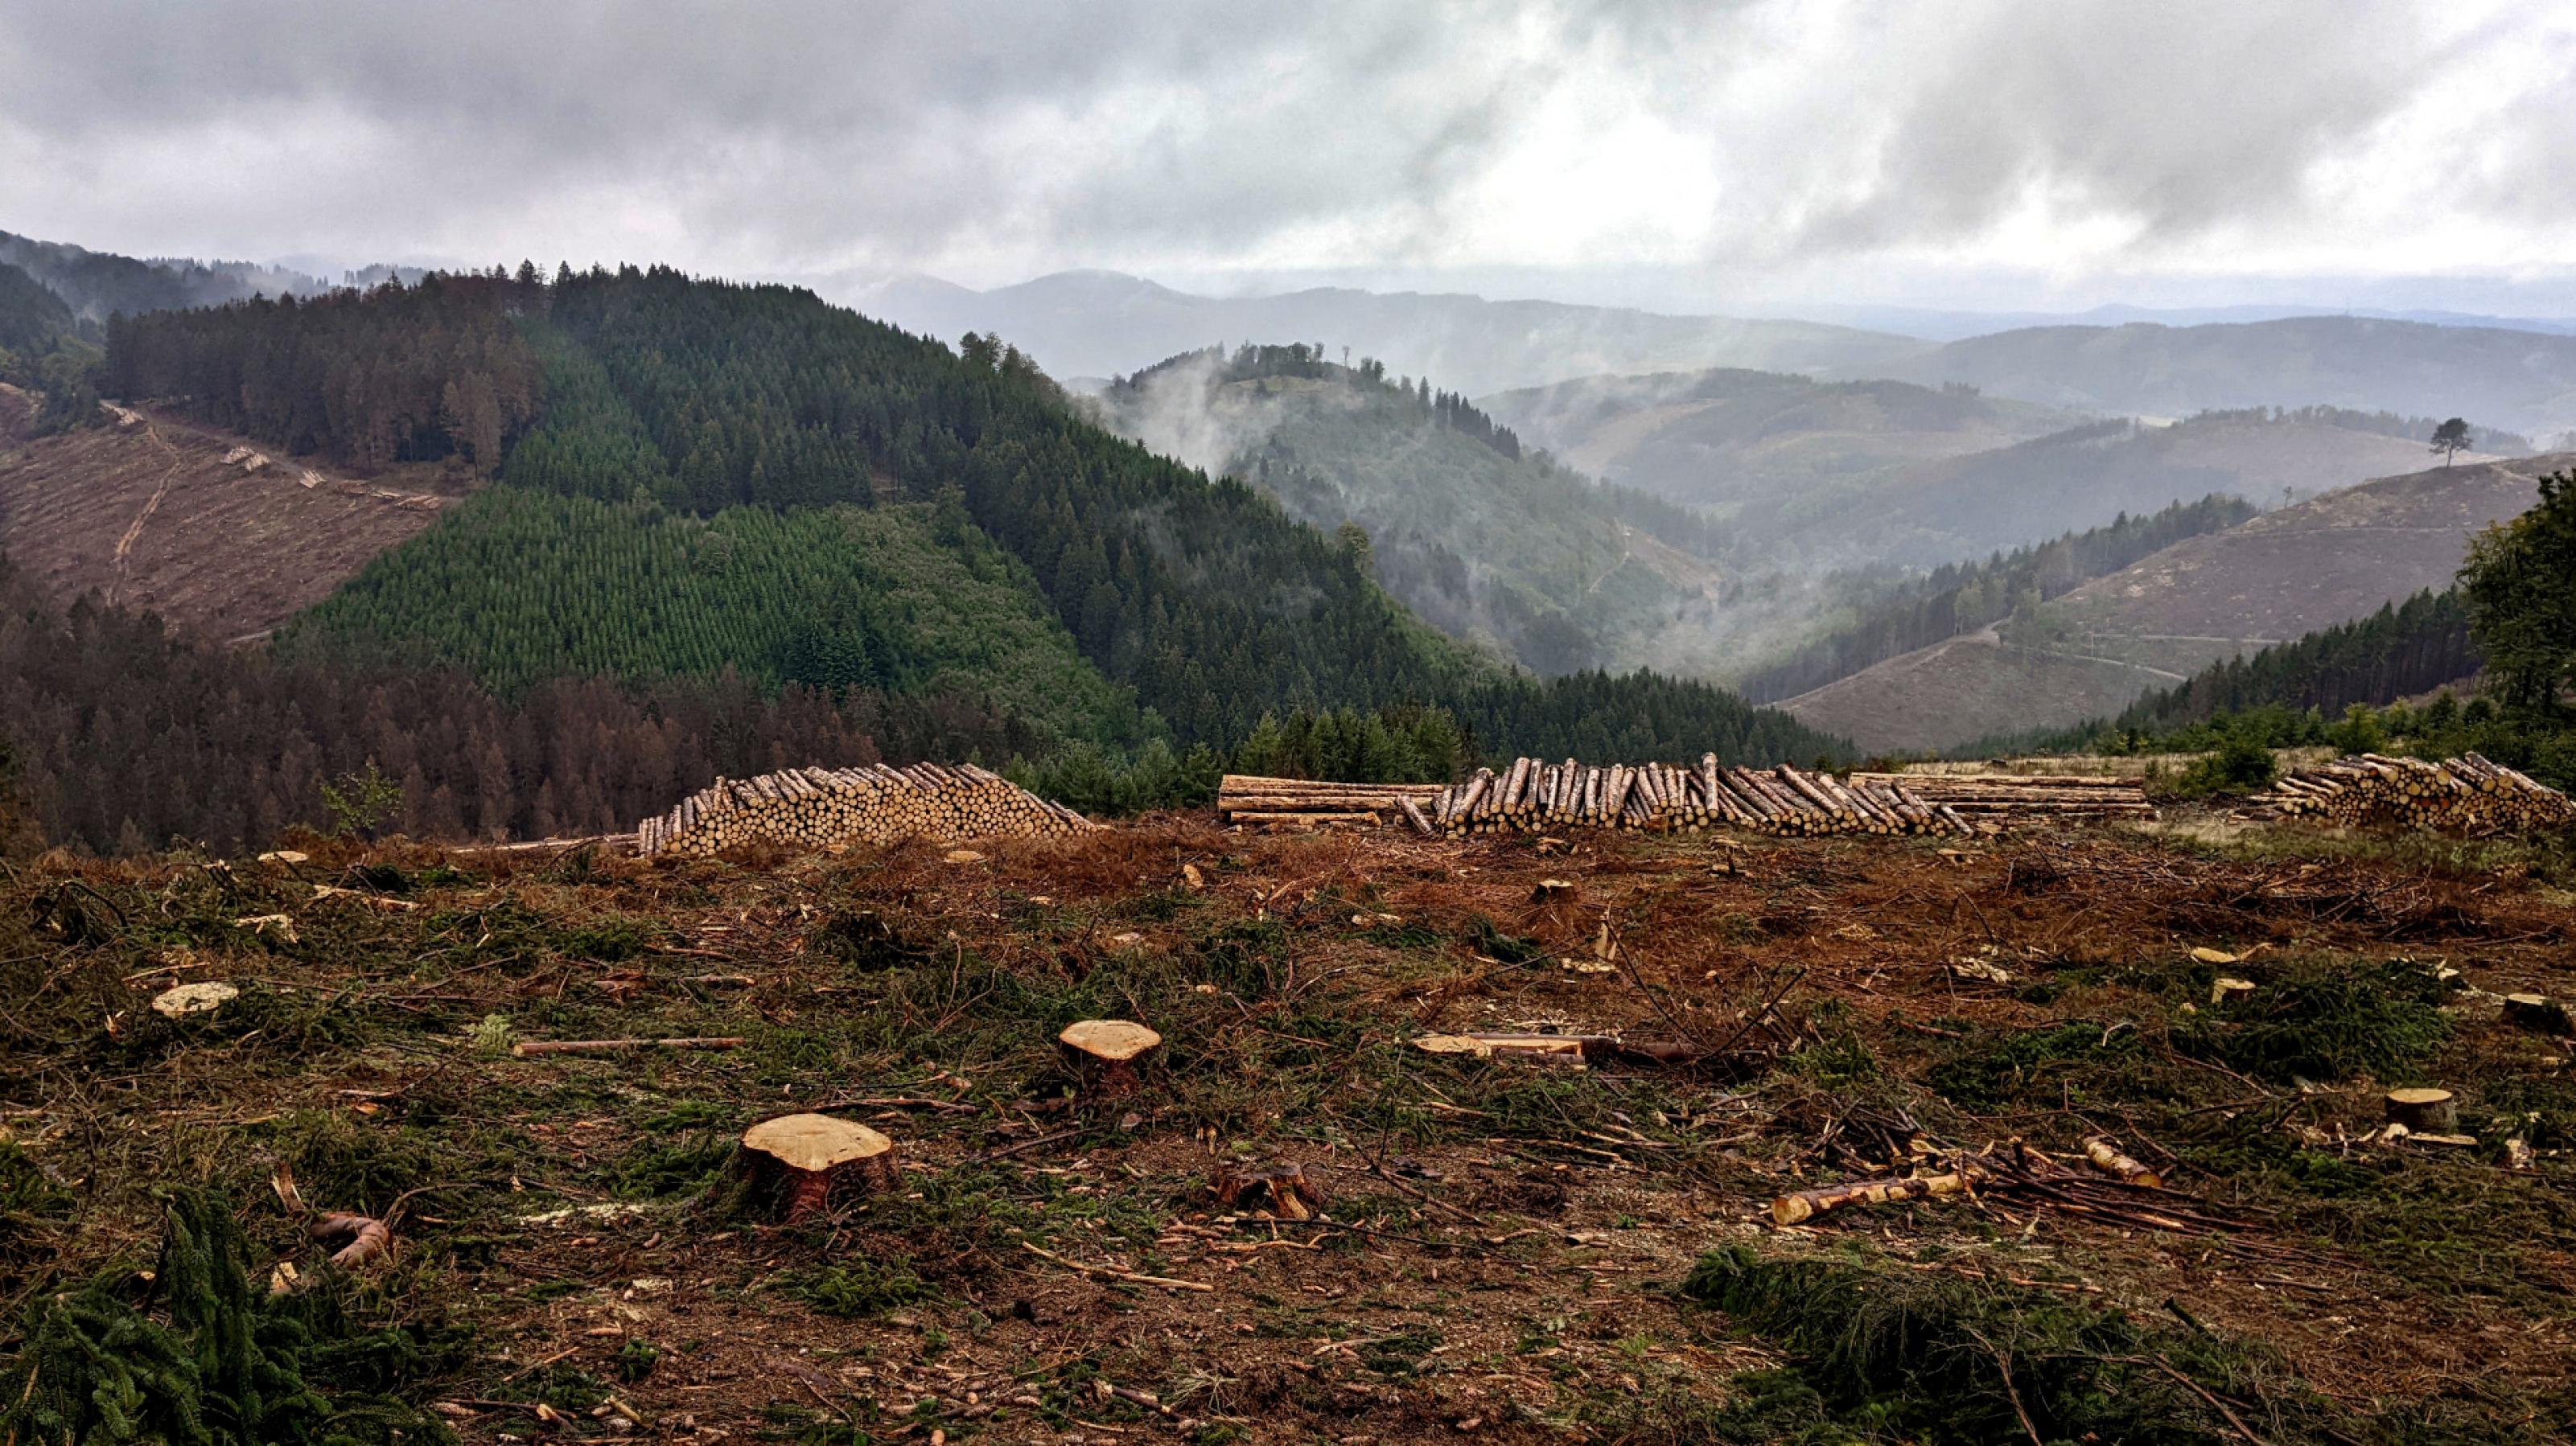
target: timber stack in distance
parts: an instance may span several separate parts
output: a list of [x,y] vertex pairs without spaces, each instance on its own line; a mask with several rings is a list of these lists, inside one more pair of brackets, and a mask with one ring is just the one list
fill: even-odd
[[1659,763],[1595,766],[1522,757],[1501,770],[1486,768],[1452,785],[1356,785],[1231,775],[1222,780],[1218,803],[1222,821],[1239,825],[1313,827],[1334,824],[1403,824],[1425,837],[1443,837],[1587,827],[1693,832],[1723,825],[1775,835],[1967,835],[1978,831],[1970,813],[2151,812],[2138,780],[2083,781],[2087,787],[2044,793],[2032,804],[2018,802],[2025,790],[2013,786],[1971,798],[1958,780],[1922,775],[1856,774],[1845,780],[1784,765],[1762,770],[1720,764],[1714,754],[1704,754],[1696,766]]
[[2145,794],[2143,776],[1969,774],[1860,772],[1850,775],[1853,784],[1898,784],[1925,802],[1943,806],[1963,816],[2073,814],[2150,816],[2155,812]]
[[2345,757],[2321,767],[2289,773],[2276,780],[2273,791],[2253,799],[2271,817],[2308,817],[2348,826],[2383,826],[2471,834],[2576,828],[2576,805],[2564,794],[2473,752],[2438,762],[2366,754]]
[[749,779],[720,779],[662,815],[644,819],[637,828],[637,852],[647,857],[663,853],[708,854],[753,841],[800,847],[896,843],[915,838],[946,842],[1001,836],[1036,837],[1085,831],[1097,827],[1077,813],[1023,790],[1000,776],[972,764],[947,766],[924,762],[900,769],[879,765],[856,768],[793,768]]

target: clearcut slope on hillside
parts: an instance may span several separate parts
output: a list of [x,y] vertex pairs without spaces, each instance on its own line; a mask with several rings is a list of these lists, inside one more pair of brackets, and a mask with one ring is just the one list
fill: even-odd
[[1998,733],[2066,726],[2115,712],[2143,693],[2178,683],[2209,663],[2363,616],[2425,588],[2448,587],[2472,533],[2529,507],[2537,476],[2569,466],[2576,456],[2560,454],[2508,461],[2469,463],[2379,479],[2328,493],[2221,532],[2184,540],[2001,626],[1888,660],[1780,705],[1807,724],[1852,736],[1865,749],[1910,749],[1952,747]]

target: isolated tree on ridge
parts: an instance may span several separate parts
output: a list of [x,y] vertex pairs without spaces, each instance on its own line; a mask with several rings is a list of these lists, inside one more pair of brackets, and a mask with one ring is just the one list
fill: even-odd
[[2443,456],[2445,466],[2450,465],[2457,452],[2468,448],[2470,440],[2469,427],[2463,418],[2453,417],[2443,422],[2437,427],[2430,440],[2430,451]]

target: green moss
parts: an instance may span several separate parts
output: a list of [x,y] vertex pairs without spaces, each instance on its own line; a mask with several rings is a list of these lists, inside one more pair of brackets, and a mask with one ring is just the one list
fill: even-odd
[[823,1313],[846,1317],[870,1317],[935,1298],[937,1292],[919,1278],[908,1258],[897,1256],[880,1259],[863,1258],[842,1262],[808,1273],[793,1283],[796,1296]]
[[690,1132],[674,1140],[658,1141],[638,1148],[619,1161],[614,1178],[615,1194],[624,1199],[664,1199],[697,1193],[715,1181],[735,1151],[735,1138],[730,1134]]

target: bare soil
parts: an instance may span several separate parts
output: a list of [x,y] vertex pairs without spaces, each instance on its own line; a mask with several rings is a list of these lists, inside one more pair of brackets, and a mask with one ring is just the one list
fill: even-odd
[[[1976,844],[1597,837],[1434,844],[1386,835],[1248,836],[1173,817],[1062,842],[982,844],[969,864],[934,849],[680,862],[309,843],[303,861],[38,862],[0,888],[8,1137],[74,1202],[59,1216],[12,1223],[2,1306],[95,1272],[147,1267],[167,1184],[222,1187],[264,1251],[321,1271],[275,1191],[282,1168],[309,1207],[392,1218],[396,1250],[350,1285],[360,1318],[431,1346],[399,1387],[472,1439],[1118,1441],[1746,1441],[1745,1384],[1801,1354],[1676,1289],[1701,1254],[1723,1245],[2097,1308],[2243,1345],[2303,1395],[2245,1387],[2230,1406],[2262,1440],[2398,1439],[2390,1422],[2441,1418],[2457,1440],[2548,1440],[2565,1422],[2576,1270],[2571,1046],[2504,1025],[2495,995],[2576,992],[2576,900],[2565,850],[2377,839],[2231,825],[2045,828]],[[1770,1224],[1774,1195],[2020,1140],[2069,1158],[2104,1131],[2237,1229],[2163,1229],[2087,1216],[2007,1191]],[[728,1141],[750,1122],[794,1109],[843,1113],[896,1139],[903,1184],[792,1228],[716,1208]],[[1699,1041],[1706,1066],[1555,1068],[1431,1057],[1405,1040],[1473,1028]],[[1053,1036],[1080,1017],[1136,1018],[1168,1041],[1140,1096],[1102,1108],[1069,1097]],[[1328,1192],[1322,1221],[1231,1217],[1206,1192],[1226,1161],[1300,1163]],[[2469,1148],[2364,1144],[2390,1082],[2459,1090]],[[2415,968],[2461,976],[2381,1040],[2372,994],[2298,993]],[[738,1049],[511,1057],[512,1039],[740,1036]],[[2211,1009],[2218,973],[2255,978],[2257,1000],[2340,999],[2358,1022]],[[146,1006],[175,981],[238,984],[234,1006],[172,1022]],[[2538,1148],[2536,1172],[2506,1168],[2508,1135]]]
[[404,465],[367,480],[290,457],[276,447],[134,409],[100,427],[49,437],[26,436],[33,409],[26,395],[0,386],[0,540],[15,564],[65,604],[89,593],[160,613],[177,631],[218,642],[256,636],[323,598],[373,557],[418,533],[470,492],[470,480],[437,465]]

